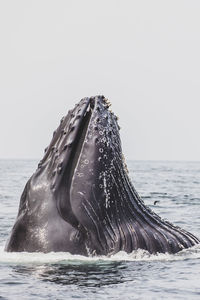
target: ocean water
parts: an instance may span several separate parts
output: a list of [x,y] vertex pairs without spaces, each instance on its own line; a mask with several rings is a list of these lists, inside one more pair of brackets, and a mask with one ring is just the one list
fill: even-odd
[[[128,254],[121,252],[111,257],[86,258],[82,256],[74,256],[67,253],[51,253],[47,254],[37,253],[4,253],[4,246],[14,222],[18,209],[20,196],[27,180],[36,168],[37,162],[29,160],[0,160],[0,299],[126,299],[200,299],[200,245],[173,255],[165,254],[151,255],[141,250]],[[128,165],[131,178],[137,190],[144,200],[156,213],[200,237],[200,162],[167,162],[129,161]],[[153,201],[157,201],[156,206]]]

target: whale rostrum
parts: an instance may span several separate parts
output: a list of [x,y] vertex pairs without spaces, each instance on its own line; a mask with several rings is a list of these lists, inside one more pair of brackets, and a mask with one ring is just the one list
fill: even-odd
[[129,253],[139,248],[153,253],[162,252],[175,253],[181,250],[192,246],[200,242],[194,235],[162,219],[145,205],[133,186],[128,175],[127,167],[123,158],[117,117],[109,109],[110,103],[103,95],[82,99],[61,121],[59,126],[55,132],[49,146],[45,150],[44,158],[39,162],[38,168],[28,181],[21,196],[18,214],[6,247],[6,251],[24,251],[33,252],[38,251],[42,252],[61,251],[84,255],[110,255],[122,251]]

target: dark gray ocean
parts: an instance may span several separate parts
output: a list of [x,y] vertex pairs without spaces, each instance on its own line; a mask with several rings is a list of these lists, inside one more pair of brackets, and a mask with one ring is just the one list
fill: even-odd
[[[74,256],[67,253],[51,253],[47,254],[37,253],[4,253],[4,247],[17,214],[20,196],[27,180],[36,168],[37,162],[29,160],[0,160],[0,299],[18,299],[22,300],[41,299],[161,299],[200,299],[200,246],[191,248],[174,255],[165,254],[151,255],[141,250],[128,254],[121,252],[111,257],[86,258],[81,256]],[[167,162],[129,161],[128,165],[131,178],[135,187],[147,205],[164,218],[178,225],[200,237],[200,162]],[[153,203],[157,200],[157,205]]]

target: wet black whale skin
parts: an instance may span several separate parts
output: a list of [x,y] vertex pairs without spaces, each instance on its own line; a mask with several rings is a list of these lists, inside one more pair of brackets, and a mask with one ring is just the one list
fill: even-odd
[[129,179],[126,165],[123,158],[117,118],[109,109],[110,104],[104,95],[82,99],[61,121],[60,125],[54,133],[52,140],[39,164],[38,168],[28,181],[21,197],[18,215],[5,249],[7,251],[21,251],[36,252],[65,251],[73,254],[90,255],[110,255],[122,250],[129,253],[138,248],[145,249],[151,253],[162,252],[174,253],[199,243],[199,241],[194,235],[163,220],[146,206],[137,193]]

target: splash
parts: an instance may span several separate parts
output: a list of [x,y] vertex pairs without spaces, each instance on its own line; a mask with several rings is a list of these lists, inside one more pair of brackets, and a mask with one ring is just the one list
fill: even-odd
[[125,252],[121,251],[116,254],[109,256],[86,257],[79,255],[73,255],[69,253],[63,252],[52,252],[45,254],[46,253],[36,252],[31,253],[25,252],[4,252],[4,246],[0,247],[0,264],[18,265],[31,264],[37,265],[46,264],[61,264],[65,265],[76,264],[97,264],[114,262],[118,262],[150,261],[176,261],[192,259],[200,259],[200,245],[196,245],[188,249],[185,249],[175,254],[161,253],[155,254],[153,255],[146,251],[141,249],[135,250],[129,254]]

